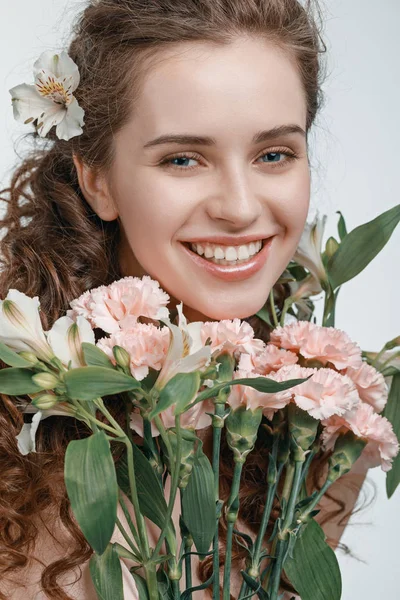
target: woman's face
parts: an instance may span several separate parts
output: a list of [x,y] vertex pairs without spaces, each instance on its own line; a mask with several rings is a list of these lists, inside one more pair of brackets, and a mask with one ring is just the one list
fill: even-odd
[[[184,43],[163,53],[163,57],[147,71],[139,100],[133,109],[131,120],[115,135],[115,161],[107,177],[107,185],[121,223],[123,237],[120,254],[123,275],[151,275],[171,297],[170,309],[182,300],[185,314],[190,321],[244,318],[256,313],[266,303],[270,290],[294,255],[308,213],[310,190],[310,178],[305,131],[306,123],[306,100],[297,68],[281,50],[261,40],[242,38],[229,45],[221,47],[204,43]],[[248,259],[244,249],[240,251],[241,264],[217,266],[210,255],[232,248],[224,261],[234,259],[242,245],[252,252],[258,251],[258,246],[249,247],[243,236],[256,241],[272,238],[259,256]],[[188,249],[185,243],[201,240],[202,257]],[[172,135],[197,139],[176,141],[159,140]],[[215,236],[231,239],[206,242]],[[276,130],[275,134],[261,133]]]

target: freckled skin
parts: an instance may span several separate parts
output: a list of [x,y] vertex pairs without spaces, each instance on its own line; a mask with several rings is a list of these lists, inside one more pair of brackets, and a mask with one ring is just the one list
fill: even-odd
[[[123,234],[120,257],[123,274],[140,276],[147,274],[158,280],[171,297],[170,309],[182,300],[188,321],[244,318],[257,312],[266,302],[270,290],[293,256],[302,232],[308,211],[310,192],[310,177],[306,137],[297,132],[254,145],[250,140],[261,130],[288,124],[306,127],[306,99],[297,67],[289,56],[268,42],[255,38],[239,38],[227,46],[216,46],[209,43],[185,42],[162,52],[162,58],[148,65],[138,102],[132,108],[132,117],[115,136],[115,160],[110,172],[96,189],[108,194],[108,210],[104,209],[102,218],[109,220],[119,218]],[[245,280],[233,282],[222,281],[193,263],[183,250],[178,240],[211,235],[244,235],[253,233],[276,236],[267,261],[262,269]],[[145,143],[165,133],[188,133],[213,137],[217,141],[215,146],[169,144],[143,149]],[[160,161],[177,153],[190,154],[187,158],[169,161],[169,166],[160,166]],[[100,214],[102,209],[102,197],[99,192],[88,199]],[[279,167],[267,153],[276,152],[277,147],[282,154],[278,159]],[[285,151],[298,154],[297,160],[288,161]],[[194,151],[200,159],[190,156]]]

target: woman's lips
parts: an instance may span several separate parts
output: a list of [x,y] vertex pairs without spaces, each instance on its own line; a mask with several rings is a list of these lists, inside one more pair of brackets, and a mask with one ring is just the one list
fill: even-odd
[[181,243],[182,248],[196,265],[203,268],[216,277],[225,281],[237,281],[244,280],[250,277],[263,267],[269,254],[273,239],[277,236],[273,236],[263,241],[263,247],[258,253],[248,259],[247,261],[237,265],[225,265],[217,264],[205,259],[193,251],[185,244]]

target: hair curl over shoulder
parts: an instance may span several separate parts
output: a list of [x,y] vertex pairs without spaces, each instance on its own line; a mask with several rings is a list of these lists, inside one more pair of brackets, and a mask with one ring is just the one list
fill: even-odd
[[[183,42],[205,42],[227,44],[240,35],[257,35],[277,44],[290,55],[298,67],[307,101],[307,132],[312,125],[322,102],[321,86],[323,75],[321,56],[326,50],[320,35],[320,11],[316,2],[309,0],[304,5],[296,0],[141,0],[92,0],[76,19],[68,52],[79,68],[81,82],[74,95],[85,112],[84,133],[68,141],[59,140],[51,130],[46,140],[40,139],[36,133],[28,134],[33,140],[34,148],[15,169],[9,186],[1,191],[5,211],[0,223],[2,234],[0,245],[0,297],[5,297],[9,288],[16,288],[31,296],[40,296],[42,324],[46,330],[69,306],[69,302],[88,289],[109,283],[121,277],[118,262],[120,231],[118,221],[104,222],[89,207],[80,189],[73,160],[76,155],[88,166],[106,171],[113,162],[113,138],[127,121],[140,91],[141,79],[153,60],[157,60],[163,48]],[[72,419],[47,418],[38,429],[37,453],[22,457],[18,452],[15,437],[22,425],[23,418],[14,399],[1,395],[0,400],[0,457],[2,472],[0,483],[0,579],[17,576],[19,570],[27,565],[38,537],[37,516],[51,509],[55,510],[70,536],[69,553],[62,559],[43,567],[41,585],[48,599],[71,600],[58,581],[61,576],[90,557],[91,550],[73,519],[63,483],[63,465],[65,449],[70,441],[89,434],[84,426]],[[260,441],[253,457],[249,459],[243,473],[241,517],[256,529],[263,503],[262,473],[257,473],[257,453],[265,458],[267,452]],[[228,451],[224,445],[224,462],[221,466],[221,493],[228,489],[232,471]],[[255,316],[248,319],[259,337],[268,341],[268,327]],[[283,286],[275,286],[278,304],[282,305],[288,290]],[[205,560],[200,565],[200,577],[206,579],[210,564]],[[322,469],[317,457],[312,468],[315,476]],[[243,560],[241,549],[237,546],[234,560]],[[312,489],[318,484],[310,475],[308,483]],[[294,590],[288,583],[284,589]],[[224,527],[221,523],[221,543]],[[273,527],[273,516],[268,531]]]

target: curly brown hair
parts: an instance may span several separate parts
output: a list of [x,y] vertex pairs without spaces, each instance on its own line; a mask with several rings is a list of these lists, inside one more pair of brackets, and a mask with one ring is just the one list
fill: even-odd
[[[73,160],[74,154],[90,167],[106,171],[113,162],[113,137],[128,121],[132,104],[139,93],[146,61],[171,44],[186,41],[208,41],[219,44],[228,44],[238,36],[250,34],[264,37],[280,46],[296,61],[307,98],[307,133],[313,124],[323,98],[321,87],[323,76],[321,57],[326,49],[321,37],[321,13],[316,2],[308,1],[303,5],[295,0],[108,0],[92,0],[75,21],[68,53],[79,67],[80,83],[74,95],[85,112],[84,133],[67,141],[58,139],[52,129],[44,140],[35,132],[26,135],[34,141],[34,147],[15,169],[9,186],[1,191],[6,210],[0,224],[2,231],[0,265],[0,297],[5,297],[9,288],[15,288],[31,296],[40,296],[42,325],[47,331],[69,306],[69,302],[88,289],[108,284],[121,277],[118,261],[120,230],[118,221],[102,221],[87,203],[80,188]],[[36,453],[23,456],[18,452],[15,437],[23,424],[23,417],[13,398],[2,395],[0,399],[0,455],[2,474],[0,485],[0,578],[9,576],[27,565],[38,536],[36,516],[52,509],[71,535],[68,555],[42,568],[41,584],[48,599],[71,600],[58,581],[59,577],[87,560],[93,552],[73,519],[63,481],[64,452],[69,441],[89,434],[85,426],[73,419],[47,418],[39,426]],[[243,470],[240,518],[256,531],[260,522],[266,488],[265,475],[260,465],[267,464],[268,450],[259,441]],[[223,463],[221,467],[221,498],[227,497],[232,474],[231,459],[223,437]],[[320,487],[319,477],[329,456],[316,455],[306,482],[310,490]],[[254,328],[257,336],[268,342],[269,328],[255,315],[246,319]],[[289,290],[286,285],[275,285],[276,304],[281,308]],[[205,581],[212,563],[207,559],[200,563],[199,576]],[[276,503],[266,535],[270,534],[279,507]],[[234,560],[243,560],[243,549],[236,546]],[[344,511],[344,503],[336,498],[340,511]],[[221,545],[224,540],[224,522],[221,526]],[[284,581],[286,590],[295,591],[289,583]]]

